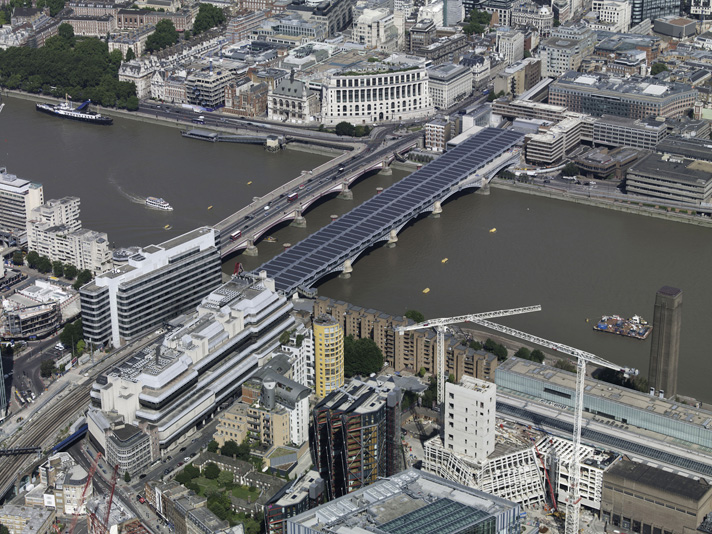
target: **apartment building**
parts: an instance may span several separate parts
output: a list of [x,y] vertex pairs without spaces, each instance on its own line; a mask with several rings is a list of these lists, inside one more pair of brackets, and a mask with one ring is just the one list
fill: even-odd
[[557,77],[569,71],[576,71],[585,57],[592,53],[595,41],[595,33],[582,23],[577,23],[566,26],[561,26],[552,30],[550,38],[540,44],[540,55],[542,63],[542,77]]
[[331,500],[374,483],[380,478],[393,475],[400,470],[401,397],[402,393],[392,380],[385,382],[373,378],[365,382],[352,380],[342,388],[331,393],[313,408],[310,446],[315,469],[325,481],[328,495]]
[[217,232],[211,228],[204,227],[189,232],[158,245],[150,245],[129,257],[126,264],[100,275],[80,289],[82,316],[85,339],[98,346],[110,343],[117,347],[161,326],[164,322],[192,308],[221,281],[220,264],[220,254],[217,245]]
[[41,184],[19,178],[15,175],[8,173],[6,167],[0,167],[0,232],[7,233],[3,240],[9,245],[10,235],[19,238],[22,244],[26,239],[26,224],[34,208],[38,207],[44,203],[43,188]]
[[425,124],[425,149],[433,152],[442,153],[445,151],[447,143],[451,137],[451,125],[449,121],[443,117],[437,117]]
[[198,71],[188,75],[186,79],[186,90],[188,101],[191,104],[214,108],[225,104],[225,89],[235,78],[234,74],[226,69],[222,70],[211,66],[209,69]]
[[498,74],[494,81],[494,90],[498,95],[501,91],[506,95],[512,95],[517,97],[534,87],[541,79],[541,60],[534,58],[527,58],[506,68]]
[[344,385],[344,333],[342,327],[334,317],[326,314],[320,314],[313,319],[315,357],[315,392],[318,398],[323,398]]

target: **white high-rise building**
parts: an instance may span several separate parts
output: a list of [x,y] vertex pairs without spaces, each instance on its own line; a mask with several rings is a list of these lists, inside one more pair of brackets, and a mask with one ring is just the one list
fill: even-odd
[[524,34],[508,27],[503,27],[497,29],[496,36],[496,47],[499,54],[505,58],[507,65],[510,65],[522,60],[524,56]]
[[445,449],[461,456],[470,458],[478,462],[484,462],[495,449],[495,430],[496,388],[495,384],[464,375],[459,384],[446,383],[445,392],[444,437]]
[[24,243],[27,222],[33,209],[44,203],[43,185],[25,180],[7,172],[6,168],[0,167],[0,232],[5,232],[19,238],[19,243]]
[[398,40],[398,34],[397,29],[394,24],[394,14],[385,8],[371,9],[364,9],[359,16],[355,19],[353,30],[353,39],[360,44],[364,45],[368,48],[380,49],[388,51],[395,51]]
[[599,21],[610,24],[606,29],[609,31],[624,33],[629,29],[631,22],[631,12],[632,8],[631,3],[625,0],[593,0],[592,7],[593,11],[598,13]]

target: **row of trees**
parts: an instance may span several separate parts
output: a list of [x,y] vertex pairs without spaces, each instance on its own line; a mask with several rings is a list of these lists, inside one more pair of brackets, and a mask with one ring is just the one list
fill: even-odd
[[[46,256],[41,256],[35,251],[30,251],[27,255],[26,259],[29,267],[43,274],[52,273],[57,277],[63,277],[69,280],[76,280],[72,287],[77,290],[83,285],[89,282],[93,277],[91,271],[85,269],[80,272],[73,264],[64,264],[60,261],[52,261]],[[23,265],[22,252],[16,252],[13,256],[13,262],[17,265]]]
[[367,125],[361,125],[355,126],[347,121],[342,121],[336,125],[334,130],[337,135],[342,136],[361,137],[368,136],[370,132],[370,127]]
[[201,2],[199,10],[193,25],[193,33],[196,35],[224,23],[226,19],[223,10],[211,4]]
[[148,37],[146,41],[145,48],[146,52],[152,52],[172,46],[178,42],[179,35],[172,22],[166,18],[157,23],[155,32]]
[[482,34],[489,25],[491,20],[492,15],[484,11],[480,11],[473,9],[470,13],[462,30],[468,35],[477,34]]
[[209,441],[207,448],[208,452],[219,453],[223,456],[245,461],[249,461],[251,453],[251,450],[247,439],[238,445],[234,440],[227,440],[221,449],[215,440]]
[[530,350],[526,347],[522,347],[513,355],[516,357],[527,360],[533,361],[539,363],[543,363],[545,359],[545,355],[542,351],[538,349]]
[[124,108],[132,110],[138,109],[135,85],[131,82],[118,82],[118,71],[124,56],[119,49],[109,53],[107,43],[95,38],[76,38],[71,25],[62,23],[59,27],[59,34],[47,40],[45,46],[39,48],[21,47],[11,47],[5,50],[0,50],[0,85],[12,90],[22,90],[33,93],[41,93],[49,96],[63,97],[67,94],[76,101],[89,99],[104,106]]

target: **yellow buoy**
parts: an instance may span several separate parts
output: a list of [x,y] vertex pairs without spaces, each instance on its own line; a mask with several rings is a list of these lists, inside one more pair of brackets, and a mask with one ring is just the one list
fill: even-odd
[[210,210],[214,207],[212,205],[207,208],[209,210]]
[[163,227],[165,228],[163,229],[168,230],[172,228],[172,226],[168,224]]
[[489,231],[489,233],[496,233],[497,229],[496,231],[496,228],[491,228]]
[[426,294],[429,293],[430,289],[431,288],[425,288],[422,292]]
[[444,258],[441,260],[441,264],[442,263],[444,264],[448,262],[448,258]]
[[247,184],[247,185],[251,185],[252,183],[252,181],[248,181]]

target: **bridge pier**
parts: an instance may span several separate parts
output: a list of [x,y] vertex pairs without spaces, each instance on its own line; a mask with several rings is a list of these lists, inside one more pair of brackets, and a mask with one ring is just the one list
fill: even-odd
[[344,183],[342,185],[342,189],[338,196],[336,197],[342,200],[353,200],[353,192],[348,188],[348,184]]
[[247,256],[254,256],[254,257],[258,256],[258,250],[256,246],[254,244],[254,239],[250,239],[248,242],[248,245],[243,254]]
[[389,176],[393,174],[392,170],[389,166],[387,161],[385,160],[384,159],[382,167],[378,174],[382,175]]
[[441,203],[440,201],[436,201],[433,206],[433,211],[432,209],[431,217],[435,218],[439,218],[443,210],[442,209]]
[[353,271],[351,260],[346,260],[343,265],[342,272],[339,276],[341,278],[346,279],[350,278],[351,274]]
[[306,220],[303,216],[301,210],[297,210],[295,219],[290,223],[290,226],[300,228],[306,228],[307,225]]
[[389,248],[391,248],[395,247],[398,240],[397,233],[395,229],[392,229],[389,234],[389,238],[387,244],[385,245]]
[[490,195],[490,187],[489,182],[483,179],[484,183],[484,185],[480,187],[480,188],[476,190],[475,194],[483,195],[487,196]]

